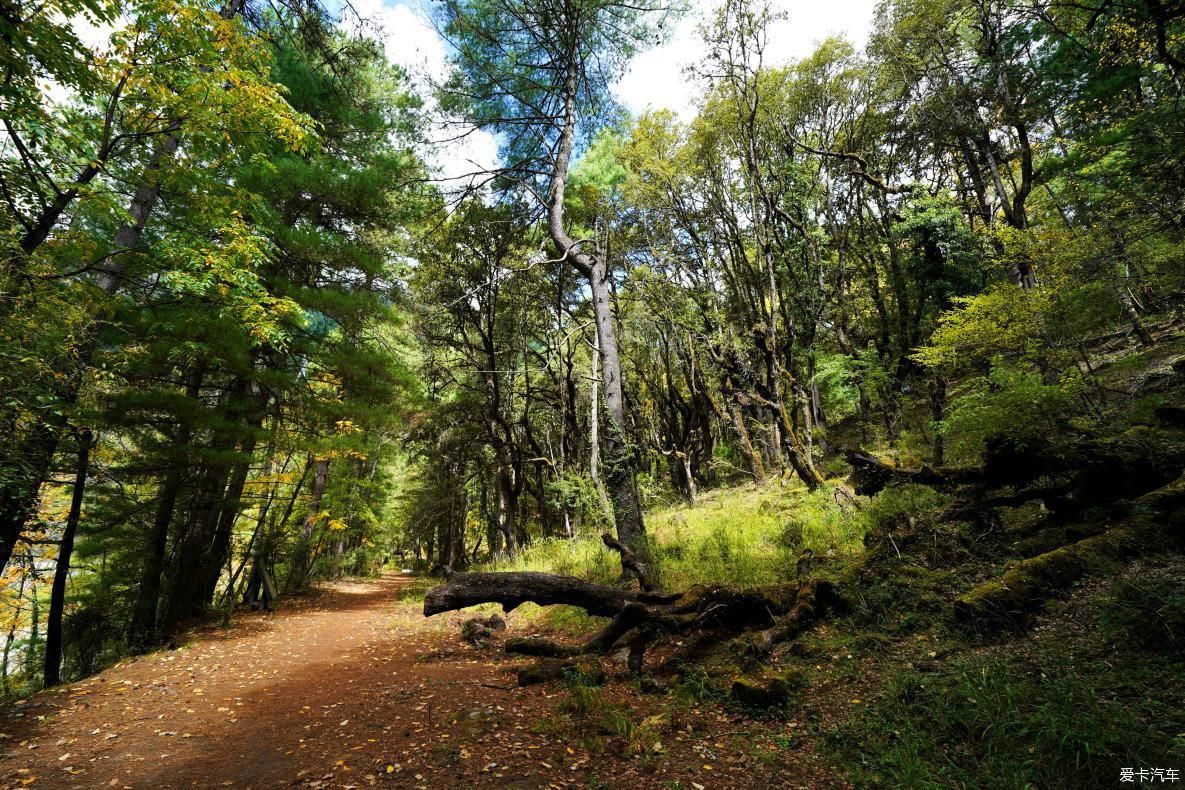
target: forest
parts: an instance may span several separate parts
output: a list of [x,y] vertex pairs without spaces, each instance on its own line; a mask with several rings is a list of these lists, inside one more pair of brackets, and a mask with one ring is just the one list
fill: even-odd
[[[351,585],[382,584],[394,644],[416,645],[429,686],[450,661],[488,662],[479,696],[513,694],[540,719],[533,734],[591,754],[578,779],[523,779],[525,786],[1080,787],[1177,780],[1185,764],[1185,4],[1164,0],[879,0],[865,43],[833,35],[792,59],[772,54],[799,6],[742,0],[696,5],[644,0],[439,0],[419,10],[446,52],[445,73],[427,79],[390,56],[403,42],[351,5],[304,0],[0,0],[0,730],[31,699],[53,699],[116,672],[192,653],[209,637],[313,611]],[[695,12],[696,58],[684,75],[690,111],[627,109],[614,91],[631,64]],[[453,737],[375,760],[369,781],[433,787],[506,785],[500,768]],[[0,775],[10,785],[97,786],[97,773],[68,782],[48,747],[17,772],[33,730],[0,744]],[[352,786],[331,759],[308,775],[309,786]],[[742,726],[752,754],[704,757]],[[497,147],[496,162],[473,162],[461,147],[480,136]],[[227,775],[232,784],[280,785],[279,774]]]

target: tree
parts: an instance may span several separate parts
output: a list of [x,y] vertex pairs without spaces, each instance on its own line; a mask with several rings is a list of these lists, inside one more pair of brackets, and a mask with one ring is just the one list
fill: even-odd
[[594,240],[573,238],[565,219],[565,199],[571,166],[580,133],[609,109],[608,84],[639,44],[651,37],[650,25],[658,6],[605,0],[581,0],[577,2],[522,2],[518,0],[498,0],[492,3],[447,2],[442,9],[444,31],[456,48],[457,72],[449,88],[452,106],[467,109],[473,123],[501,131],[506,137],[503,156],[508,164],[496,175],[533,197],[542,212],[559,263],[569,263],[589,281],[600,348],[603,386],[608,424],[605,434],[604,478],[611,496],[619,537],[636,550],[643,550],[645,531],[634,483],[634,450],[628,442],[620,349],[612,310],[611,263],[604,250],[594,249]]

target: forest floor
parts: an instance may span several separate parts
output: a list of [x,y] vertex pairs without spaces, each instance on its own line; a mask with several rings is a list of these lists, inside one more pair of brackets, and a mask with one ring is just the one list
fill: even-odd
[[[0,783],[13,787],[369,787],[679,787],[846,787],[816,755],[794,720],[757,721],[714,708],[686,706],[673,723],[669,706],[659,711],[660,698],[638,694],[627,681],[625,666],[610,664],[610,683],[603,692],[629,723],[665,715],[662,740],[646,740],[638,753],[638,728],[627,722],[622,732],[581,736],[568,727],[554,726],[570,696],[556,683],[516,688],[513,670],[524,662],[505,656],[497,644],[475,649],[458,638],[462,614],[424,619],[414,599],[401,600],[416,581],[389,574],[377,580],[337,582],[301,599],[284,601],[278,612],[242,614],[231,626],[199,628],[181,647],[126,661],[88,679],[0,706]],[[528,618],[508,615],[509,632],[535,627]]]

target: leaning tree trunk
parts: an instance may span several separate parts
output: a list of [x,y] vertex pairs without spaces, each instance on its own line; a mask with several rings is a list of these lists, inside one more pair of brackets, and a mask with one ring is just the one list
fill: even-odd
[[604,438],[603,478],[611,499],[619,538],[636,551],[645,551],[645,529],[634,487],[635,464],[633,451],[629,444],[625,427],[624,399],[619,351],[608,283],[608,265],[599,260],[593,265],[591,278],[594,310],[601,350],[602,383],[605,396],[607,422]]
[[559,145],[554,162],[548,199],[548,232],[560,255],[586,277],[590,286],[601,357],[602,383],[608,421],[604,439],[603,476],[611,498],[619,538],[636,551],[645,551],[645,527],[634,487],[635,461],[625,430],[624,397],[619,349],[611,303],[608,262],[600,255],[580,250],[584,242],[571,238],[564,226],[564,200],[569,167],[575,139],[577,84],[576,63],[572,60],[566,64],[567,71],[564,88],[564,108]]
[[66,588],[75,538],[80,520],[82,504],[93,441],[90,431],[84,430],[78,432],[78,451],[71,505],[61,539],[52,587],[50,608],[46,628],[46,643],[44,663],[44,684],[47,688],[61,683],[62,633]]

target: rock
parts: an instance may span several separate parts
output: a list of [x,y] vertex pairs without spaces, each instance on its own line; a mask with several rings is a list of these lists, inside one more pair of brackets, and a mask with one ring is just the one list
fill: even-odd
[[499,614],[493,614],[486,618],[472,618],[463,623],[461,635],[463,640],[470,644],[479,645],[491,637],[496,632],[506,631],[507,626],[505,621]]
[[479,618],[473,618],[465,622],[462,627],[461,634],[461,638],[466,642],[473,645],[479,645],[492,636],[493,632],[488,628],[483,620]]
[[577,678],[582,685],[593,686],[601,686],[606,680],[606,675],[598,660],[588,657],[583,657],[575,660],[545,659],[536,664],[522,667],[517,672],[517,682],[520,687],[556,680],[566,676]]
[[731,692],[733,699],[746,707],[761,710],[786,707],[794,693],[805,684],[805,678],[798,672],[793,670],[783,674],[757,678],[742,676],[734,680]]
[[799,641],[794,641],[787,650],[792,656],[807,658],[811,657],[815,652],[811,647]]
[[544,660],[535,664],[522,667],[517,671],[517,683],[521,687],[542,683],[558,679],[561,675],[564,666],[571,662],[556,660]]
[[647,694],[666,694],[668,690],[667,686],[654,678],[649,676],[642,676],[639,681],[639,687],[641,692]]

